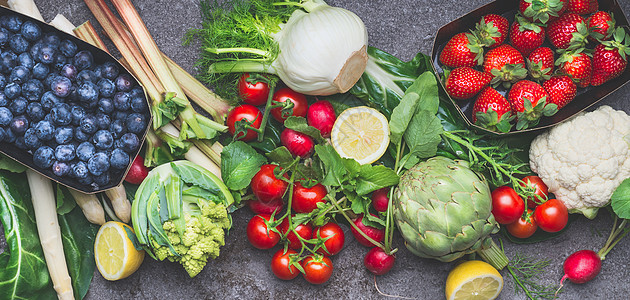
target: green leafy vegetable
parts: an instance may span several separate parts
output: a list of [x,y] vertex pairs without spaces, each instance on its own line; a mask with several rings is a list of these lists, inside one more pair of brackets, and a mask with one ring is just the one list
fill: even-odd
[[2,170],[6,170],[15,173],[22,173],[28,169],[24,165],[9,157],[3,154],[0,154],[0,169]]
[[616,215],[620,218],[626,219],[630,219],[630,178],[623,181],[617,188],[611,197],[611,206]]
[[316,128],[308,125],[306,120],[304,117],[290,116],[284,122],[285,127],[305,134],[315,139],[319,144],[325,140],[322,136],[320,131]]
[[248,187],[253,177],[259,169],[266,161],[265,157],[258,153],[252,147],[241,141],[236,141],[224,147],[224,148],[221,154],[221,166],[222,178],[228,188],[232,190],[241,190]]
[[63,187],[59,184],[57,184],[56,192],[57,210],[58,215],[64,215],[68,213],[74,209],[76,205],[76,202],[73,197],[69,193],[66,188]]

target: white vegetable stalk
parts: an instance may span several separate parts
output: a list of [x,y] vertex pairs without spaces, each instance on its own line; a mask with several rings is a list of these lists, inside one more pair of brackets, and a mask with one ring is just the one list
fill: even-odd
[[29,169],[26,172],[28,181],[30,188],[38,233],[46,262],[54,288],[58,295],[58,299],[74,299],[72,286],[64,254],[60,228],[58,222],[55,198],[51,181],[39,174]]
[[44,20],[36,5],[33,0],[7,0],[10,9],[23,14],[28,15],[43,22]]
[[105,224],[105,213],[103,208],[97,198],[95,194],[86,194],[72,189],[68,189],[70,193],[83,212],[83,213],[88,221],[94,224],[101,225]]
[[108,197],[111,202],[116,215],[119,219],[125,223],[129,223],[131,218],[131,204],[127,197],[125,188],[122,184],[121,185],[105,191],[106,196]]
[[[194,145],[189,148],[188,152],[184,156],[184,158],[206,169],[221,179],[221,169],[209,158],[200,150]],[[179,131],[176,127],[169,123],[160,128],[160,130],[174,137],[179,137]]]

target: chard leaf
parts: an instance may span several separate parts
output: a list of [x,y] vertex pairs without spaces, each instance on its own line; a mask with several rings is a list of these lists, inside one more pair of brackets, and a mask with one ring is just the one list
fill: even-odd
[[68,213],[74,209],[76,205],[76,202],[73,197],[69,193],[65,187],[63,187],[59,184],[57,184],[56,191],[56,200],[57,204],[56,207],[58,215],[64,215]]
[[337,116],[341,114],[344,110],[353,107],[362,106],[366,104],[352,94],[349,91],[348,93],[338,94],[327,96],[323,99],[331,103],[335,112]]
[[294,116],[290,116],[285,120],[284,125],[285,127],[305,134],[315,139],[318,144],[324,141],[320,131],[316,128],[308,125],[306,119],[303,117]]
[[221,154],[221,166],[222,178],[226,186],[232,190],[241,190],[248,187],[253,177],[266,161],[265,157],[260,154],[250,146],[241,141],[236,141],[226,146],[225,146]]
[[358,175],[356,189],[356,193],[361,196],[365,195],[378,189],[398,184],[399,178],[395,171],[391,169],[381,165],[371,166],[373,165],[362,165]]
[[0,154],[0,170],[6,170],[15,173],[20,173],[25,172],[27,168],[23,165],[15,160],[3,154]]
[[421,158],[428,158],[436,155],[438,146],[441,141],[441,136],[439,135],[443,132],[443,128],[439,119],[436,115],[424,110],[422,110],[414,115],[404,135],[405,140],[410,150],[410,153]]
[[623,181],[616,189],[611,197],[611,206],[616,215],[620,218],[626,219],[630,219],[630,178]]
[[323,185],[332,186],[342,186],[344,179],[348,172],[342,161],[342,159],[336,151],[329,145],[315,145],[315,151],[320,159],[324,165],[324,169],[325,173],[324,178],[322,182]]

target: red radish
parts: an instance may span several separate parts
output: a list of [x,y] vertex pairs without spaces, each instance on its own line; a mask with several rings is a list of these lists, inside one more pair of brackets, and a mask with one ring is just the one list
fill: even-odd
[[247,201],[250,209],[254,214],[271,214],[275,212],[278,213],[282,210],[284,203],[281,198],[277,199],[270,201],[272,202],[265,203],[259,200],[253,200]]
[[314,103],[308,108],[307,113],[307,117],[308,125],[312,126],[318,129],[323,137],[329,137],[336,119],[336,115],[333,107],[330,102],[323,100]]
[[388,193],[389,195],[389,188],[387,187],[385,188],[379,189],[373,192],[372,195],[372,204],[375,210],[379,212],[383,212],[387,211],[388,206],[389,202]]
[[[362,222],[363,220],[363,215],[359,215],[353,222],[359,229],[369,237],[379,243],[381,243],[384,239],[385,234],[385,230],[366,225]],[[351,226],[352,233],[357,241],[361,244],[367,247],[371,247],[376,246],[367,239],[356,230],[354,226]]]
[[129,170],[125,178],[127,182],[138,185],[148,176],[149,170],[144,164],[144,159],[139,154],[133,161]]
[[280,138],[283,145],[286,146],[289,151],[293,156],[308,157],[313,152],[314,148],[314,143],[311,137],[303,133],[287,128],[281,134]]
[[563,284],[564,280],[568,278],[572,283],[580,284],[588,282],[598,275],[601,269],[602,262],[600,256],[595,252],[591,250],[580,250],[567,257],[564,263],[564,275],[561,280],[561,285]]
[[387,273],[391,270],[394,265],[395,261],[395,255],[393,254],[389,255],[383,251],[380,247],[374,247],[367,253],[364,259],[364,264],[367,269],[371,272],[376,275],[383,275]]

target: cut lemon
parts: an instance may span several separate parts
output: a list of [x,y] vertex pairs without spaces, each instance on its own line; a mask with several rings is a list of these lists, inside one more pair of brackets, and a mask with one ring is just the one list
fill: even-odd
[[331,141],[334,148],[341,157],[356,159],[360,164],[371,164],[380,158],[385,152],[389,144],[389,128],[387,118],[381,113],[375,109],[364,106],[348,108],[340,114],[333,126],[331,134]]
[[462,263],[454,268],[449,274],[447,278],[445,291],[447,300],[489,300],[497,298],[501,291],[503,286],[503,278],[496,269],[489,264],[482,261],[474,260]]
[[111,281],[123,279],[131,275],[139,268],[143,261],[145,252],[136,250],[133,243],[127,235],[125,227],[133,233],[132,228],[123,223],[110,221],[101,226],[96,236],[95,245],[95,257],[96,265],[99,271],[104,278]]

